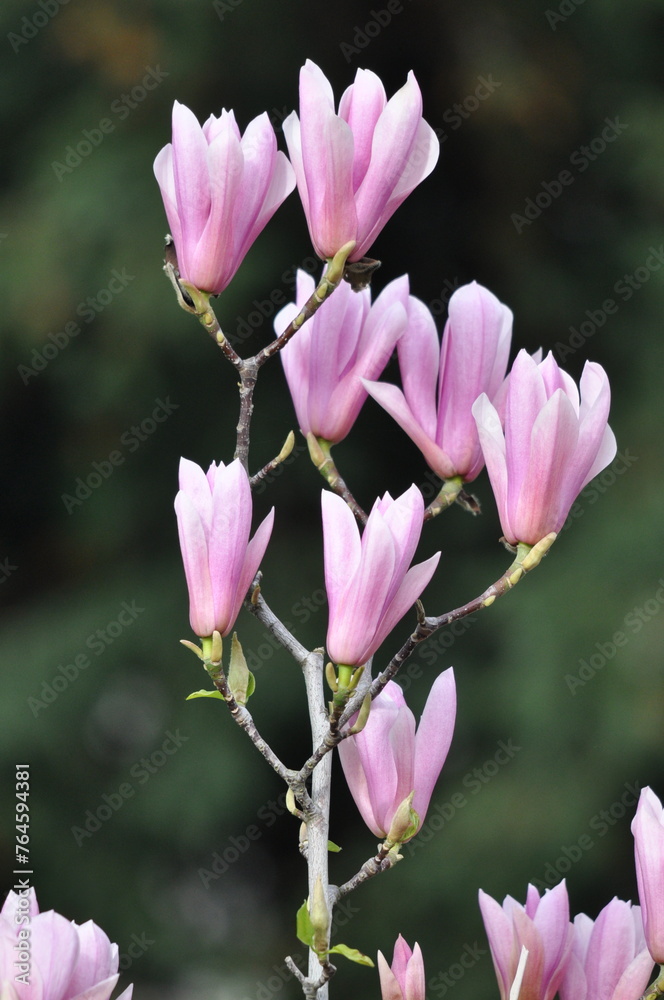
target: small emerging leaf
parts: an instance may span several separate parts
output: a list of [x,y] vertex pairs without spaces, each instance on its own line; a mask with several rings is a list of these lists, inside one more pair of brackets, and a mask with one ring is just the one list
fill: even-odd
[[215,698],[219,699],[224,700],[222,695],[219,691],[215,689],[216,690],[201,690],[194,692],[187,696],[186,700],[191,700],[199,698]]
[[374,963],[372,959],[362,953],[358,950],[339,943],[330,949],[328,954],[340,954],[355,963],[369,967],[374,967]]
[[341,852],[342,848],[331,841],[329,839],[327,843],[328,851],[335,853]]
[[307,900],[306,899],[298,910],[296,916],[296,933],[297,937],[301,942],[309,947],[313,947],[314,930],[309,913]]

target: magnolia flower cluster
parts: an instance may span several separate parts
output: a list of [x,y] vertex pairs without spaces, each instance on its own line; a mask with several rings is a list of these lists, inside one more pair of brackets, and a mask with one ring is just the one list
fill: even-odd
[[[79,925],[52,911],[40,913],[34,891],[30,889],[27,895],[10,891],[0,913],[0,996],[6,1000],[108,1000],[118,981],[119,954],[117,944],[112,944],[104,932],[91,921]],[[131,1000],[133,986],[129,986],[116,1000]]]
[[609,1000],[634,1000],[644,993],[651,977],[654,963],[664,964],[664,811],[660,801],[650,788],[643,788],[632,825],[635,844],[635,858],[640,907],[614,898],[601,912],[595,921],[580,913],[570,924],[568,895],[564,881],[541,896],[533,885],[529,886],[525,907],[508,896],[501,905],[480,890],[479,900],[497,977],[501,1000],[509,1000],[522,948],[528,951],[518,1000],[552,1000],[558,991],[561,1000],[588,1000],[600,996]]

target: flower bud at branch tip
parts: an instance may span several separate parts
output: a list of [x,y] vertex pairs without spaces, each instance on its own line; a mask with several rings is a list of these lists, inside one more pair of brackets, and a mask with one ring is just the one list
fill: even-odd
[[316,952],[323,952],[327,950],[329,933],[330,921],[328,906],[324,891],[320,877],[318,877],[314,886],[313,899],[310,905],[310,917],[314,933],[313,940],[313,947]]
[[363,701],[361,706],[355,723],[349,731],[353,735],[360,733],[365,727],[369,718],[371,708],[372,700],[370,692],[368,692]]
[[336,693],[338,690],[338,685],[336,673],[334,666],[329,660],[325,668],[325,673],[328,684],[332,692]]
[[217,630],[213,630],[210,656],[210,660],[213,665],[221,664],[223,647],[221,633]]
[[413,810],[412,805],[415,792],[413,790],[401,803],[398,807],[395,813],[385,842],[391,848],[399,845],[403,842],[412,838],[419,828],[420,824],[420,819],[417,813]]
[[188,640],[180,640],[180,643],[189,649],[201,660],[205,659],[204,658],[201,648],[194,643]]
[[295,442],[295,436],[292,430],[290,431],[282,448],[277,457],[276,462],[279,463],[283,462],[292,452]]
[[306,438],[309,452],[312,462],[318,470],[326,461],[326,457],[316,436],[311,431],[307,433]]
[[244,707],[255,688],[255,680],[253,675],[249,670],[241,645],[234,631],[232,638],[228,682],[229,688],[236,702]]

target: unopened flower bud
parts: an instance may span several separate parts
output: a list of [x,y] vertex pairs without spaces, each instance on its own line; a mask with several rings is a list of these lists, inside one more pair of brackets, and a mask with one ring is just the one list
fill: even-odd
[[420,819],[418,815],[412,807],[413,798],[415,793],[413,790],[406,799],[404,799],[398,807],[395,813],[385,841],[390,844],[400,844],[413,837],[419,828],[420,824]]

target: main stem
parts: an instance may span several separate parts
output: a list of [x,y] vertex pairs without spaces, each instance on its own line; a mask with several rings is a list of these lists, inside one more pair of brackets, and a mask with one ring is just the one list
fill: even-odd
[[[320,879],[325,899],[329,901],[328,851],[331,784],[332,754],[327,754],[314,769],[312,777],[311,797],[313,806],[307,817],[307,833],[308,845],[307,852],[309,899],[313,901],[316,882]],[[324,690],[322,653],[310,653],[303,667],[312,734],[312,750],[316,749],[327,734],[329,722]],[[308,979],[314,983],[323,975],[323,969],[315,953],[310,950],[309,956]],[[328,986],[326,981],[318,990],[318,1000],[328,1000]]]

